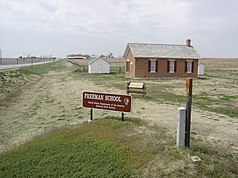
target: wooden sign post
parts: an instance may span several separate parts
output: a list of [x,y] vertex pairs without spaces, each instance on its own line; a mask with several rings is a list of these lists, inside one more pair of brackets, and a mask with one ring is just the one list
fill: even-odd
[[186,108],[186,113],[185,130],[185,147],[190,147],[190,131],[191,117],[191,113],[192,97],[192,87],[193,79],[187,79],[186,82],[186,91],[187,95]]

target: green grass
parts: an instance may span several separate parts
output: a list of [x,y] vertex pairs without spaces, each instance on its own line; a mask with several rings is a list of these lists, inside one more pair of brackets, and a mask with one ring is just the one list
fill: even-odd
[[60,61],[56,61],[58,62],[53,62],[45,64],[37,65],[30,67],[25,67],[21,69],[19,69],[19,73],[20,72],[27,75],[33,74],[36,75],[41,75],[48,72],[52,70],[59,70],[60,67],[62,62]]
[[209,68],[211,69],[207,69],[206,72],[206,77],[217,78],[223,79],[236,81],[237,83],[238,79],[238,75],[237,71],[238,71],[237,69],[229,70],[225,70],[221,68],[220,69],[218,68]]
[[118,66],[114,66],[112,67],[111,65],[110,69],[110,73],[113,74],[123,74],[124,76],[125,72],[125,67]]
[[[119,117],[106,117],[106,118],[83,124],[78,128],[64,128],[54,131],[18,147],[0,154],[0,177],[205,177],[234,177],[238,175],[237,157],[233,155],[229,148],[219,143],[204,142],[198,139],[192,138],[191,143],[191,149],[178,149],[175,145],[175,139],[166,135],[166,129],[160,127],[156,125],[151,126],[137,118],[130,118],[126,117],[126,121],[122,122]],[[190,155],[195,155],[200,157],[203,161],[196,163],[192,163]]]
[[199,172],[203,172],[204,177],[205,176],[212,177],[237,177],[238,175],[238,154],[229,152],[229,147],[227,147],[221,144],[217,143],[208,143],[201,141],[202,142],[194,143],[191,147],[191,151],[190,151],[192,155],[199,155],[202,161],[197,164],[194,165],[196,170]]
[[8,71],[6,72],[0,72],[0,92],[4,93],[8,93],[15,88],[23,86],[26,82],[24,76],[21,72],[17,71]]
[[116,145],[91,138],[76,138],[72,139],[68,137],[68,140],[64,139],[68,136],[61,133],[57,138],[51,138],[50,142],[46,141],[45,144],[42,139],[30,147],[26,146],[17,151],[12,151],[11,153],[1,156],[2,164],[1,163],[0,176],[3,177],[76,177],[128,177],[133,173],[126,163],[127,161],[127,152]]
[[238,117],[238,111],[236,107],[234,107],[235,103],[238,99],[238,96],[229,95],[221,94],[212,94],[204,92],[198,95],[194,95],[193,98],[193,102],[195,106],[196,107],[217,113],[226,115],[232,117]]
[[103,120],[103,121],[90,124],[86,124],[80,129],[61,129],[43,137],[25,144],[14,150],[0,154],[0,177],[80,177],[129,177],[133,175],[133,169],[130,163],[131,154],[127,146],[124,146],[118,143],[117,140],[113,141],[118,130],[126,127],[128,123],[124,123],[117,121],[111,121]]

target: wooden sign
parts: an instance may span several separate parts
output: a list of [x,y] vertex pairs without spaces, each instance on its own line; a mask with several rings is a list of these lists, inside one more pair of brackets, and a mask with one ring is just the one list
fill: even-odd
[[111,94],[105,93],[87,92],[83,92],[83,107],[100,109],[116,111],[125,112],[129,112],[131,111],[131,107],[132,99],[130,95],[125,95]]

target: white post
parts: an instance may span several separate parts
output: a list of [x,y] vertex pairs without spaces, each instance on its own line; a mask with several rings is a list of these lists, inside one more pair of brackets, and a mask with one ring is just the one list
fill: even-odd
[[132,66],[133,68],[133,62],[130,62],[130,78],[132,78],[133,74],[132,75],[133,70]]
[[185,146],[185,123],[186,109],[184,107],[180,107],[179,109],[178,107],[178,121],[177,134],[177,138],[176,143],[177,147],[182,148],[186,147]]

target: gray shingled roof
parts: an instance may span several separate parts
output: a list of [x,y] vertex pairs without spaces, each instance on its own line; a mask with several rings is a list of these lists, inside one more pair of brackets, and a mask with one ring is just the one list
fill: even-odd
[[100,59],[104,60],[105,62],[109,64],[109,62],[105,59],[101,57],[97,57],[94,59],[90,60],[88,64],[91,64]]
[[192,47],[189,47],[185,45],[164,44],[157,44],[139,43],[128,43],[125,52],[123,56],[126,57],[126,56],[129,51],[129,49],[131,50],[133,57],[138,57],[138,58],[142,57],[155,58],[177,58],[194,59],[198,59],[201,57],[200,56],[196,50]]

